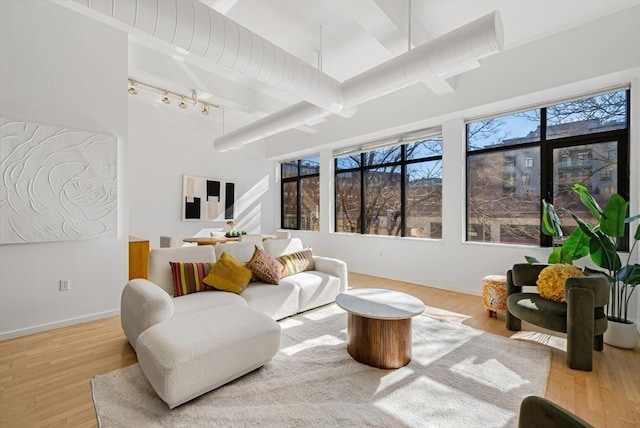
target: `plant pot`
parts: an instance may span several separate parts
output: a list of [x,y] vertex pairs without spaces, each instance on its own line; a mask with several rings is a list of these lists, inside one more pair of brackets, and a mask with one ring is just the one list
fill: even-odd
[[632,322],[627,323],[616,321],[609,319],[607,329],[604,334],[604,342],[609,345],[625,349],[636,349],[638,342],[638,332],[636,328],[636,324]]

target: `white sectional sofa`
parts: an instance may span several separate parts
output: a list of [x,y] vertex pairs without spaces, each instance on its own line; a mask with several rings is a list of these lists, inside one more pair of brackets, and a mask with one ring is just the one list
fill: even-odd
[[126,337],[136,351],[140,367],[158,395],[171,409],[264,365],[278,352],[280,344],[280,326],[275,320],[333,302],[338,294],[347,289],[347,269],[345,263],[335,259],[313,256],[314,270],[300,272],[281,279],[277,285],[253,281],[241,294],[221,291],[202,291],[173,298],[173,280],[169,262],[213,262],[225,252],[243,264],[250,260],[257,245],[273,256],[278,257],[303,250],[301,240],[295,239],[268,240],[264,243],[242,242],[205,246],[152,249],[149,256],[149,280],[135,279],[128,282],[123,289],[121,305],[121,321]]
[[[169,262],[213,262],[225,251],[240,262],[245,263],[251,258],[256,244],[251,242],[235,242],[210,246],[182,247],[152,249],[149,256],[149,280],[135,279],[128,282],[123,290],[121,304],[121,319],[124,333],[135,350],[138,335],[153,325],[201,311],[228,305],[243,305],[277,320],[320,306],[333,302],[338,294],[347,289],[348,282],[346,265],[343,261],[314,255],[315,270],[302,272],[281,279],[278,285],[253,282],[240,294],[218,291],[201,292],[173,298],[173,284]],[[275,257],[303,250],[303,245],[299,238],[266,240],[263,244],[264,250]]]

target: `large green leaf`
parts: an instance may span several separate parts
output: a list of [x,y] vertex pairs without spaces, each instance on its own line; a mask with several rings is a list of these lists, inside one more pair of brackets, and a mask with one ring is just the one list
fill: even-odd
[[586,235],[590,238],[595,238],[596,236],[597,228],[593,228],[588,224],[583,221],[580,217],[573,213],[571,213],[572,218],[575,220],[578,225],[580,230]]
[[613,194],[610,198],[605,207],[600,222],[600,229],[605,235],[618,238],[624,236],[624,227],[627,210],[629,204],[623,197],[618,194]]
[[525,260],[530,264],[536,264],[540,263],[538,259],[532,256],[526,256],[525,254]]
[[543,199],[542,203],[543,207],[541,229],[544,234],[549,236],[558,237],[562,237],[563,233],[561,227],[560,228],[561,221],[554,208],[553,205],[548,203]]
[[615,246],[608,238],[607,236],[600,232],[598,232],[595,237],[591,237],[589,244],[589,250],[592,261],[598,266],[613,272],[618,271],[622,266],[620,258],[617,253]]
[[[625,223],[629,223],[629,224],[636,220],[640,218],[640,214],[633,216],[626,219],[625,218]],[[636,240],[640,240],[640,224],[638,224],[638,226],[634,235],[634,239]]]
[[590,237],[585,234],[581,228],[576,228],[572,234],[567,239],[562,246],[562,253],[561,257],[562,263],[572,263],[573,260],[576,260],[586,256],[589,254],[589,249]]
[[548,258],[547,263],[550,264],[563,263],[562,258],[562,247],[554,247]]
[[635,264],[633,265],[628,265],[624,267],[618,272],[617,279],[622,282],[633,286],[640,284],[640,264]]
[[580,184],[574,184],[572,188],[574,192],[578,193],[581,201],[585,207],[587,207],[594,217],[598,222],[601,220],[602,214],[602,210],[597,202],[591,195],[586,187]]

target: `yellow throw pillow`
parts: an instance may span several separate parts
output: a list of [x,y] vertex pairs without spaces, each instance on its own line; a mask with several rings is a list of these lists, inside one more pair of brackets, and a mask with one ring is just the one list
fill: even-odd
[[583,277],[584,275],[582,271],[574,265],[568,264],[555,264],[548,266],[541,271],[536,282],[538,292],[541,297],[551,300],[561,302],[566,302],[564,291],[564,283],[567,278],[572,277]]
[[251,279],[252,275],[251,270],[246,267],[224,251],[219,260],[213,264],[208,274],[203,280],[204,283],[219,290],[232,292],[239,294],[244,291]]

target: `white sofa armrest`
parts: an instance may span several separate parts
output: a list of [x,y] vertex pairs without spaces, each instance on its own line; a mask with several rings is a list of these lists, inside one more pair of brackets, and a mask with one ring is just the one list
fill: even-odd
[[321,272],[335,276],[340,279],[340,292],[346,291],[348,287],[348,272],[346,263],[342,260],[314,255],[313,258],[315,266],[315,270]]
[[121,298],[121,325],[128,340],[134,349],[136,349],[136,342],[139,335],[148,328],[158,323],[171,319],[174,313],[174,305],[172,297],[167,294],[164,290],[154,283],[144,279],[135,279],[128,282],[124,287]]

